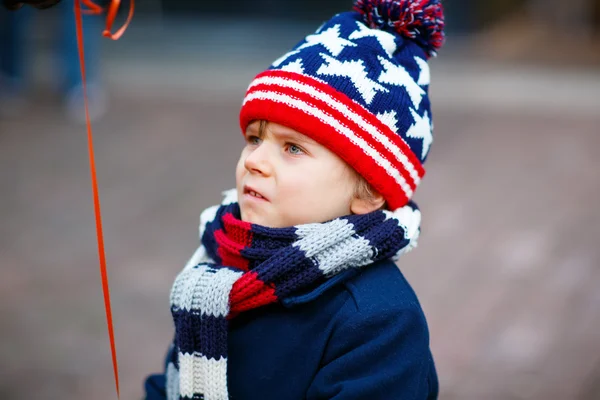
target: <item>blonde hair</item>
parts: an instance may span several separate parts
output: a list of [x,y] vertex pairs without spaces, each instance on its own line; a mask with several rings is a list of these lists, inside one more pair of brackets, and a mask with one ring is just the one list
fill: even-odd
[[[355,175],[356,179],[356,183],[354,193],[355,197],[362,200],[366,200],[371,203],[375,203],[376,191],[370,183],[361,175],[357,173],[354,169],[350,168]],[[387,202],[384,202],[382,206],[377,210],[383,210],[387,208]]]

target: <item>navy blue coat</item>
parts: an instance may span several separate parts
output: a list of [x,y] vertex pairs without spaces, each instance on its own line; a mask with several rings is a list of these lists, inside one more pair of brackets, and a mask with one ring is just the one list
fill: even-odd
[[[231,320],[228,341],[228,387],[231,400],[279,400],[356,399],[381,400],[436,399],[438,392],[438,379],[429,346],[429,335],[426,320],[415,293],[398,268],[390,259],[359,270],[354,269],[341,273],[315,289],[280,304],[275,304],[243,313]],[[165,399],[165,376],[161,374],[149,376],[145,384],[147,400]]]

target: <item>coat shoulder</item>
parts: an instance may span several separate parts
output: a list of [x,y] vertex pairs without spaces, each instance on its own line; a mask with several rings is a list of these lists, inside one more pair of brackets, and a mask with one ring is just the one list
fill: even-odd
[[368,313],[375,310],[382,312],[396,312],[399,310],[411,310],[421,312],[421,307],[416,294],[398,266],[392,260],[385,260],[375,264],[369,268],[365,269],[343,283],[351,298],[358,312],[364,313]]

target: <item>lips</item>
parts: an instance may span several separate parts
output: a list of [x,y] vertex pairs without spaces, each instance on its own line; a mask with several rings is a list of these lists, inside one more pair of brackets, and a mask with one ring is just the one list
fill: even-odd
[[248,195],[261,200],[264,200],[268,201],[268,199],[260,192],[254,188],[246,185],[243,189],[243,194]]

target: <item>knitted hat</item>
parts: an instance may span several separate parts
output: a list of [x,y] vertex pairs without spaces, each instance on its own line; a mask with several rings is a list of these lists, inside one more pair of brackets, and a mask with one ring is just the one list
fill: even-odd
[[253,120],[265,120],[278,123],[298,131],[325,146],[349,164],[384,196],[390,211],[404,206],[411,198],[425,172],[423,166],[433,139],[430,104],[428,93],[430,76],[427,59],[434,56],[443,43],[443,12],[440,0],[357,0],[354,5],[354,10],[336,15],[272,64],[270,68],[256,76],[247,90],[240,113],[242,133]]

